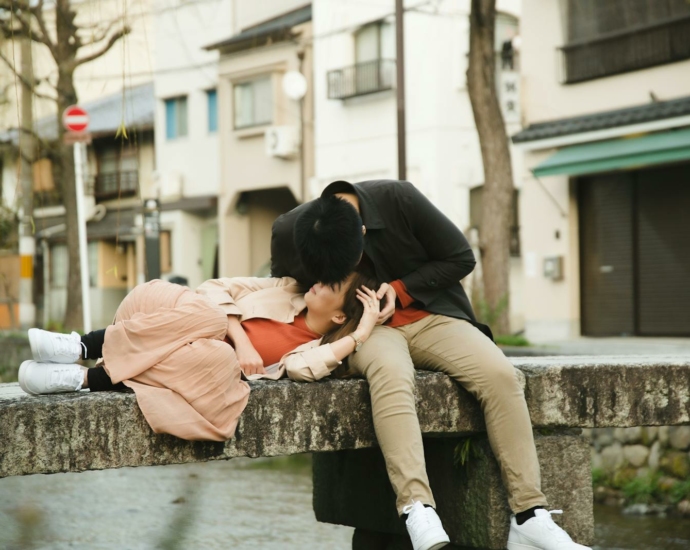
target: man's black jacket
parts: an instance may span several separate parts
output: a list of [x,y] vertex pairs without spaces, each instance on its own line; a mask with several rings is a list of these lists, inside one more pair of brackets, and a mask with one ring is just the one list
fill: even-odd
[[[359,199],[360,213],[365,226],[364,251],[375,266],[377,278],[384,283],[399,279],[405,284],[408,292],[422,309],[434,313],[470,321],[491,338],[491,330],[477,322],[472,307],[460,281],[474,270],[476,261],[470,245],[462,232],[415,187],[407,181],[389,180],[375,180],[352,184],[342,181],[333,182],[323,191],[322,197],[344,192],[355,193]],[[274,277],[290,276],[307,286],[316,282],[309,279],[302,266],[294,243],[293,232],[295,220],[307,205],[301,205],[278,218],[273,224],[271,250],[271,272]]]

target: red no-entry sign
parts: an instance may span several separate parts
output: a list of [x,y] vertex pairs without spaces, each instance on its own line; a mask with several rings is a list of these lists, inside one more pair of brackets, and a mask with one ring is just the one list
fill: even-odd
[[82,108],[76,105],[74,105],[65,109],[63,116],[63,126],[69,131],[79,133],[86,131],[89,123],[89,117],[87,112]]

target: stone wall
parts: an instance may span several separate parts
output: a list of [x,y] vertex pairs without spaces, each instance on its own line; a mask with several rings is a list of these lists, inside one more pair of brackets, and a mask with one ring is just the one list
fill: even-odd
[[604,428],[583,430],[584,435],[591,437],[591,451],[593,475],[595,484],[595,499],[604,503],[624,506],[629,513],[663,513],[676,512],[690,517],[690,426],[660,426],[655,427]]

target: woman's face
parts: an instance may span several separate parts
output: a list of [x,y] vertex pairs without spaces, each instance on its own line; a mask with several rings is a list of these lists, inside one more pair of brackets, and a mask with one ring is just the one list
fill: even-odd
[[307,307],[311,313],[324,317],[332,318],[341,314],[345,296],[354,275],[351,275],[342,283],[330,286],[319,283],[313,285],[305,295],[305,300]]

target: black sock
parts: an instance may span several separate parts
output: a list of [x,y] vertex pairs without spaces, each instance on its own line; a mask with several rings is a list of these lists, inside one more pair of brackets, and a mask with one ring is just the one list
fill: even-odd
[[520,525],[524,524],[528,520],[535,517],[535,510],[545,508],[542,506],[536,506],[534,507],[519,513],[515,514],[517,524]]
[[102,357],[102,351],[106,329],[93,331],[81,337],[81,342],[86,347],[85,352],[82,348],[82,354],[84,359],[98,359]]
[[88,368],[87,373],[87,379],[89,388],[91,392],[104,391],[127,391],[128,388],[121,382],[117,384],[113,384],[105,369],[101,365],[101,367]]

